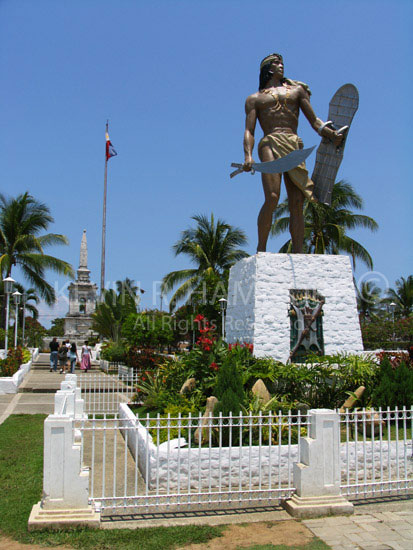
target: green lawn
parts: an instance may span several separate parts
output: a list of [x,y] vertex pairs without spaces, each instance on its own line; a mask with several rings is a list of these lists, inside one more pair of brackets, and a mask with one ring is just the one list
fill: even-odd
[[43,448],[43,423],[46,415],[11,415],[0,427],[0,533],[27,544],[42,544],[46,546],[55,546],[64,544],[78,549],[97,550],[111,549],[122,550],[171,550],[176,547],[191,543],[203,543],[221,534],[223,528],[206,526],[187,526],[152,528],[133,530],[126,529],[103,530],[81,529],[69,531],[51,532],[45,531],[28,533],[27,522],[32,506],[41,499],[42,490]]

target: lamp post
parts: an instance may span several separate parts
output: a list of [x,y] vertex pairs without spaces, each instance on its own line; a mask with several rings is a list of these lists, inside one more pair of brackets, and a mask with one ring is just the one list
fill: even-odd
[[220,298],[219,301],[221,310],[222,318],[222,340],[226,339],[225,338],[225,313],[227,304],[227,300],[224,298]]
[[15,349],[17,347],[17,343],[18,325],[18,308],[22,294],[18,291],[16,291],[12,294],[15,306],[15,328],[14,345]]
[[192,349],[194,348],[195,344],[195,327],[194,323],[195,311],[195,303],[192,299]]
[[6,296],[6,314],[5,337],[5,350],[6,356],[7,358],[8,346],[8,338],[9,316],[9,312],[10,294],[12,293],[15,280],[10,277],[6,277],[8,278],[3,279],[4,287],[4,292]]
[[393,334],[393,342],[394,344],[395,336],[395,332],[394,315],[397,304],[395,302],[391,302],[389,305],[392,315]]
[[22,339],[23,347],[25,344],[25,308],[27,300],[27,294],[23,292],[22,299],[23,318],[22,331]]

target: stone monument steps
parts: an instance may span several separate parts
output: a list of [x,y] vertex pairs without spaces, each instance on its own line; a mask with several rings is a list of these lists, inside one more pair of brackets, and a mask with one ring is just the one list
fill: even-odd
[[[39,371],[43,371],[45,372],[50,371],[50,363],[48,362],[43,364],[39,364],[37,363],[33,365],[32,370]],[[98,364],[92,364],[91,369],[90,368],[88,372],[100,372],[100,368]],[[77,369],[76,367],[75,374],[80,374],[85,371],[81,371],[78,367]],[[59,366],[58,368],[58,372],[60,370]]]
[[[40,353],[37,360],[35,362],[32,367],[32,370],[37,371],[50,371],[50,357],[49,353]],[[92,362],[91,369],[87,372],[99,372],[100,370],[99,363],[95,362]],[[83,372],[78,368],[76,368],[76,374],[79,374]],[[58,371],[61,369],[58,365]]]

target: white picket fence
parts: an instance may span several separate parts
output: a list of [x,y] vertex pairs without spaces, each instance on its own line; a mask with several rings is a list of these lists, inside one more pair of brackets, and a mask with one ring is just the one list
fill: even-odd
[[[142,513],[151,511],[204,510],[213,507],[254,507],[277,505],[294,493],[293,464],[299,462],[301,438],[308,436],[309,414],[277,413],[221,416],[204,419],[200,416],[176,417],[137,418],[126,405],[121,405],[119,415],[91,417],[77,426],[82,434],[84,459],[91,469],[90,501],[102,510]],[[352,499],[409,493],[413,488],[412,409],[373,412],[347,413],[340,415],[340,485],[342,494]],[[203,438],[195,436],[200,426],[203,426]]]
[[341,490],[342,494],[355,499],[375,497],[390,494],[408,493],[412,489],[413,471],[413,412],[412,407],[403,409],[365,410],[353,412],[349,411],[340,415],[341,430],[344,441],[341,452],[342,476]]
[[[55,413],[45,420],[45,443],[51,463],[45,470],[44,499],[54,503],[58,497],[60,509],[67,499],[73,507],[85,506],[85,501],[104,514],[125,514],[131,517],[137,514],[196,512],[216,510],[272,507],[290,498],[325,495],[355,499],[412,493],[413,484],[413,407],[391,410],[365,410],[342,413],[327,409],[317,409],[302,413],[235,414],[205,417],[201,415],[137,417],[127,404],[133,395],[138,377],[132,379],[88,373],[80,375],[67,375],[55,397]],[[62,447],[62,433],[69,458],[63,462],[59,459]],[[55,481],[60,476],[67,480],[57,486]]]
[[78,386],[81,390],[82,396],[85,402],[85,412],[90,414],[118,413],[120,403],[127,403],[132,400],[136,392],[136,386],[141,378],[141,372],[125,372],[121,370],[116,374],[109,375],[99,372],[83,373],[78,375]]
[[[276,505],[295,491],[292,481],[293,463],[298,461],[300,441],[307,432],[308,416],[291,414],[235,415],[204,418],[202,416],[176,417],[137,418],[127,406],[121,405],[119,415],[105,415],[78,422],[76,427],[82,435],[83,462],[91,467],[90,499],[100,510],[120,510],[136,513],[144,513],[149,511],[204,510],[213,507],[253,507]],[[196,436],[202,427],[202,437]]]

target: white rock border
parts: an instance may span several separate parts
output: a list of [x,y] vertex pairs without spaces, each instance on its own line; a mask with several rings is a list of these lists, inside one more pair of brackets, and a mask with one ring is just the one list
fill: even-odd
[[[278,476],[281,476],[281,483],[285,484],[292,473],[293,463],[299,460],[298,445],[247,446],[243,446],[241,450],[235,446],[230,449],[226,447],[202,448],[194,447],[188,448],[184,438],[170,440],[169,445],[165,442],[157,446],[152,437],[127,404],[120,404],[119,409],[120,430],[124,438],[127,436],[128,447],[138,466],[140,472],[149,489],[165,489],[174,490],[180,487],[205,488],[211,483],[213,487],[227,487],[230,469],[232,485],[247,486],[249,478],[256,479],[261,478],[263,485],[269,481],[269,471],[271,470],[272,485],[278,484]],[[365,442],[340,442],[340,457],[342,482],[348,467],[350,478],[354,483],[357,468],[358,484],[364,476],[370,481],[375,469],[375,480],[380,479],[380,467],[392,474],[389,479],[396,479],[398,468],[404,471],[404,475],[410,479],[413,472],[412,454],[413,443],[410,439],[406,444],[402,441],[381,441],[377,440]],[[122,431],[122,425],[129,429]],[[364,470],[365,458],[366,473]],[[241,480],[238,476],[241,471]]]

